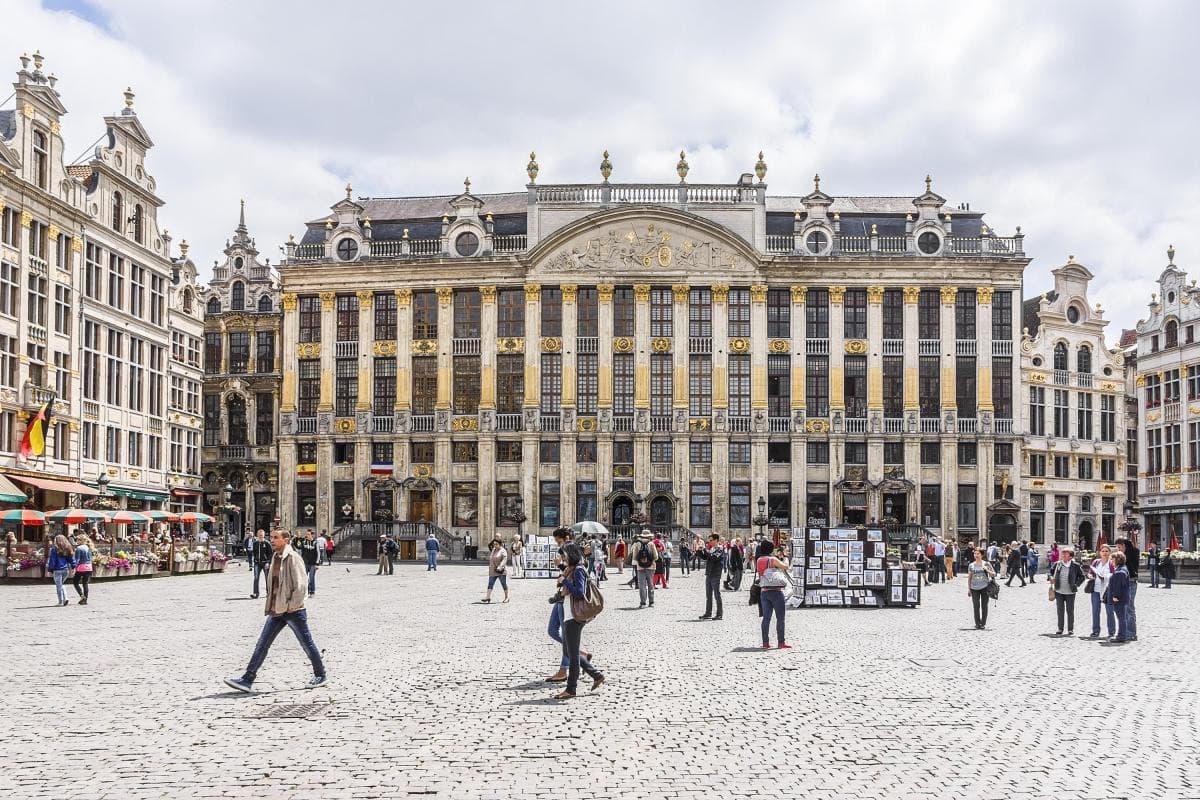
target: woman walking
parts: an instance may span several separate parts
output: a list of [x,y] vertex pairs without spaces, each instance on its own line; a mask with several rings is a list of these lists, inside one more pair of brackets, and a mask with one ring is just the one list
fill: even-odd
[[967,566],[968,586],[968,593],[971,597],[976,629],[984,630],[987,621],[990,585],[996,574],[992,567],[984,558],[984,550],[976,548],[974,552],[974,560]]
[[769,633],[772,616],[775,616],[776,637],[778,649],[790,649],[785,637],[785,589],[790,582],[788,561],[774,557],[775,546],[771,540],[765,540],[760,543],[755,568],[760,587],[760,608],[763,613],[761,624],[762,649],[770,649]]
[[74,550],[66,536],[62,534],[58,534],[53,541],[53,545],[47,563],[47,570],[53,574],[58,600],[58,605],[63,606],[68,605],[69,601],[66,597],[64,583],[70,571],[75,568]]
[[506,575],[507,571],[508,553],[499,538],[492,538],[489,547],[490,551],[488,559],[488,585],[484,603],[490,603],[494,584],[499,581],[504,592],[503,603],[509,602],[509,594]]
[[1086,638],[1093,639],[1098,639],[1100,635],[1100,625],[1101,605],[1105,607],[1106,611],[1107,633],[1110,638],[1115,635],[1116,625],[1115,612],[1112,606],[1104,600],[1113,569],[1111,562],[1111,550],[1107,544],[1100,547],[1099,556],[1091,562],[1088,572],[1088,576],[1091,587],[1090,595],[1092,615],[1091,634]]
[[82,535],[74,551],[75,565],[75,572],[72,583],[74,588],[79,596],[79,605],[88,605],[90,578],[93,570],[92,561],[91,543],[87,536]]
[[[573,600],[584,599],[588,581],[587,570],[582,566],[583,556],[578,546],[569,543],[562,549],[567,562],[566,575],[562,584],[551,599],[553,603],[561,602],[564,614],[562,643],[564,659],[568,660],[567,684],[563,691],[554,697],[559,700],[568,700],[576,697],[579,674],[581,668],[580,647],[583,628],[586,622],[575,619],[572,606]],[[593,681],[591,691],[598,689],[606,678],[587,661],[582,665]]]
[[519,535],[514,536],[510,545],[510,562],[513,569],[513,577],[517,579],[524,577],[524,570],[525,560],[523,544]]
[[663,571],[662,588],[668,588],[674,554],[674,546],[669,537],[663,543],[662,555]]
[[614,551],[614,557],[618,566],[618,574],[623,574],[623,567],[626,556],[626,545],[624,539],[619,538],[616,543]]
[[1040,554],[1034,543],[1031,540],[1028,545],[1028,559],[1027,570],[1030,583],[1034,583],[1039,563]]

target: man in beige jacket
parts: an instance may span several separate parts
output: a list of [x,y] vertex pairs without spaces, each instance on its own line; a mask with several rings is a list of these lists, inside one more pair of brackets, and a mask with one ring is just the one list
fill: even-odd
[[241,677],[228,677],[224,679],[226,685],[243,692],[249,692],[260,668],[275,638],[286,627],[290,627],[313,665],[314,676],[305,688],[314,688],[327,682],[326,673],[320,652],[314,642],[308,626],[304,605],[306,590],[306,571],[300,555],[290,544],[291,533],[278,529],[271,532],[271,546],[273,553],[269,574],[265,614],[267,619],[248,666]]

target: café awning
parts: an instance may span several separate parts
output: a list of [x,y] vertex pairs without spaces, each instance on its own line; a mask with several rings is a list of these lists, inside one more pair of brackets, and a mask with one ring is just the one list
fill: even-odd
[[0,473],[0,502],[23,504],[27,499],[25,493],[5,476]]
[[9,475],[13,480],[45,490],[62,492],[67,494],[92,495],[98,495],[97,490],[76,481],[51,479],[42,477],[32,477],[21,475]]

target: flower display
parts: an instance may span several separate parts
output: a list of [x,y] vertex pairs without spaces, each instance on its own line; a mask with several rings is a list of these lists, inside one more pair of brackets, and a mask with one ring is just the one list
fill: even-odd
[[126,558],[118,556],[114,556],[110,561],[108,565],[111,568],[119,571],[122,570],[128,570],[132,568],[131,562]]
[[210,548],[209,555],[210,560],[216,563],[226,563],[230,558],[225,554],[214,548]]
[[10,571],[19,571],[35,569],[45,566],[45,559],[37,557],[24,557],[17,561],[10,563],[9,568]]

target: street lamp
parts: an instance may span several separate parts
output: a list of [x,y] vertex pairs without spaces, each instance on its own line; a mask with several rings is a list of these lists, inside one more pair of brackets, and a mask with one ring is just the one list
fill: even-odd
[[753,519],[753,524],[759,528],[759,540],[765,539],[765,528],[769,522],[766,512],[766,501],[761,495],[757,501],[758,515]]
[[231,484],[227,482],[221,490],[220,496],[221,504],[221,537],[223,552],[229,552],[229,525],[228,521],[229,509],[228,507],[230,499],[234,490]]

